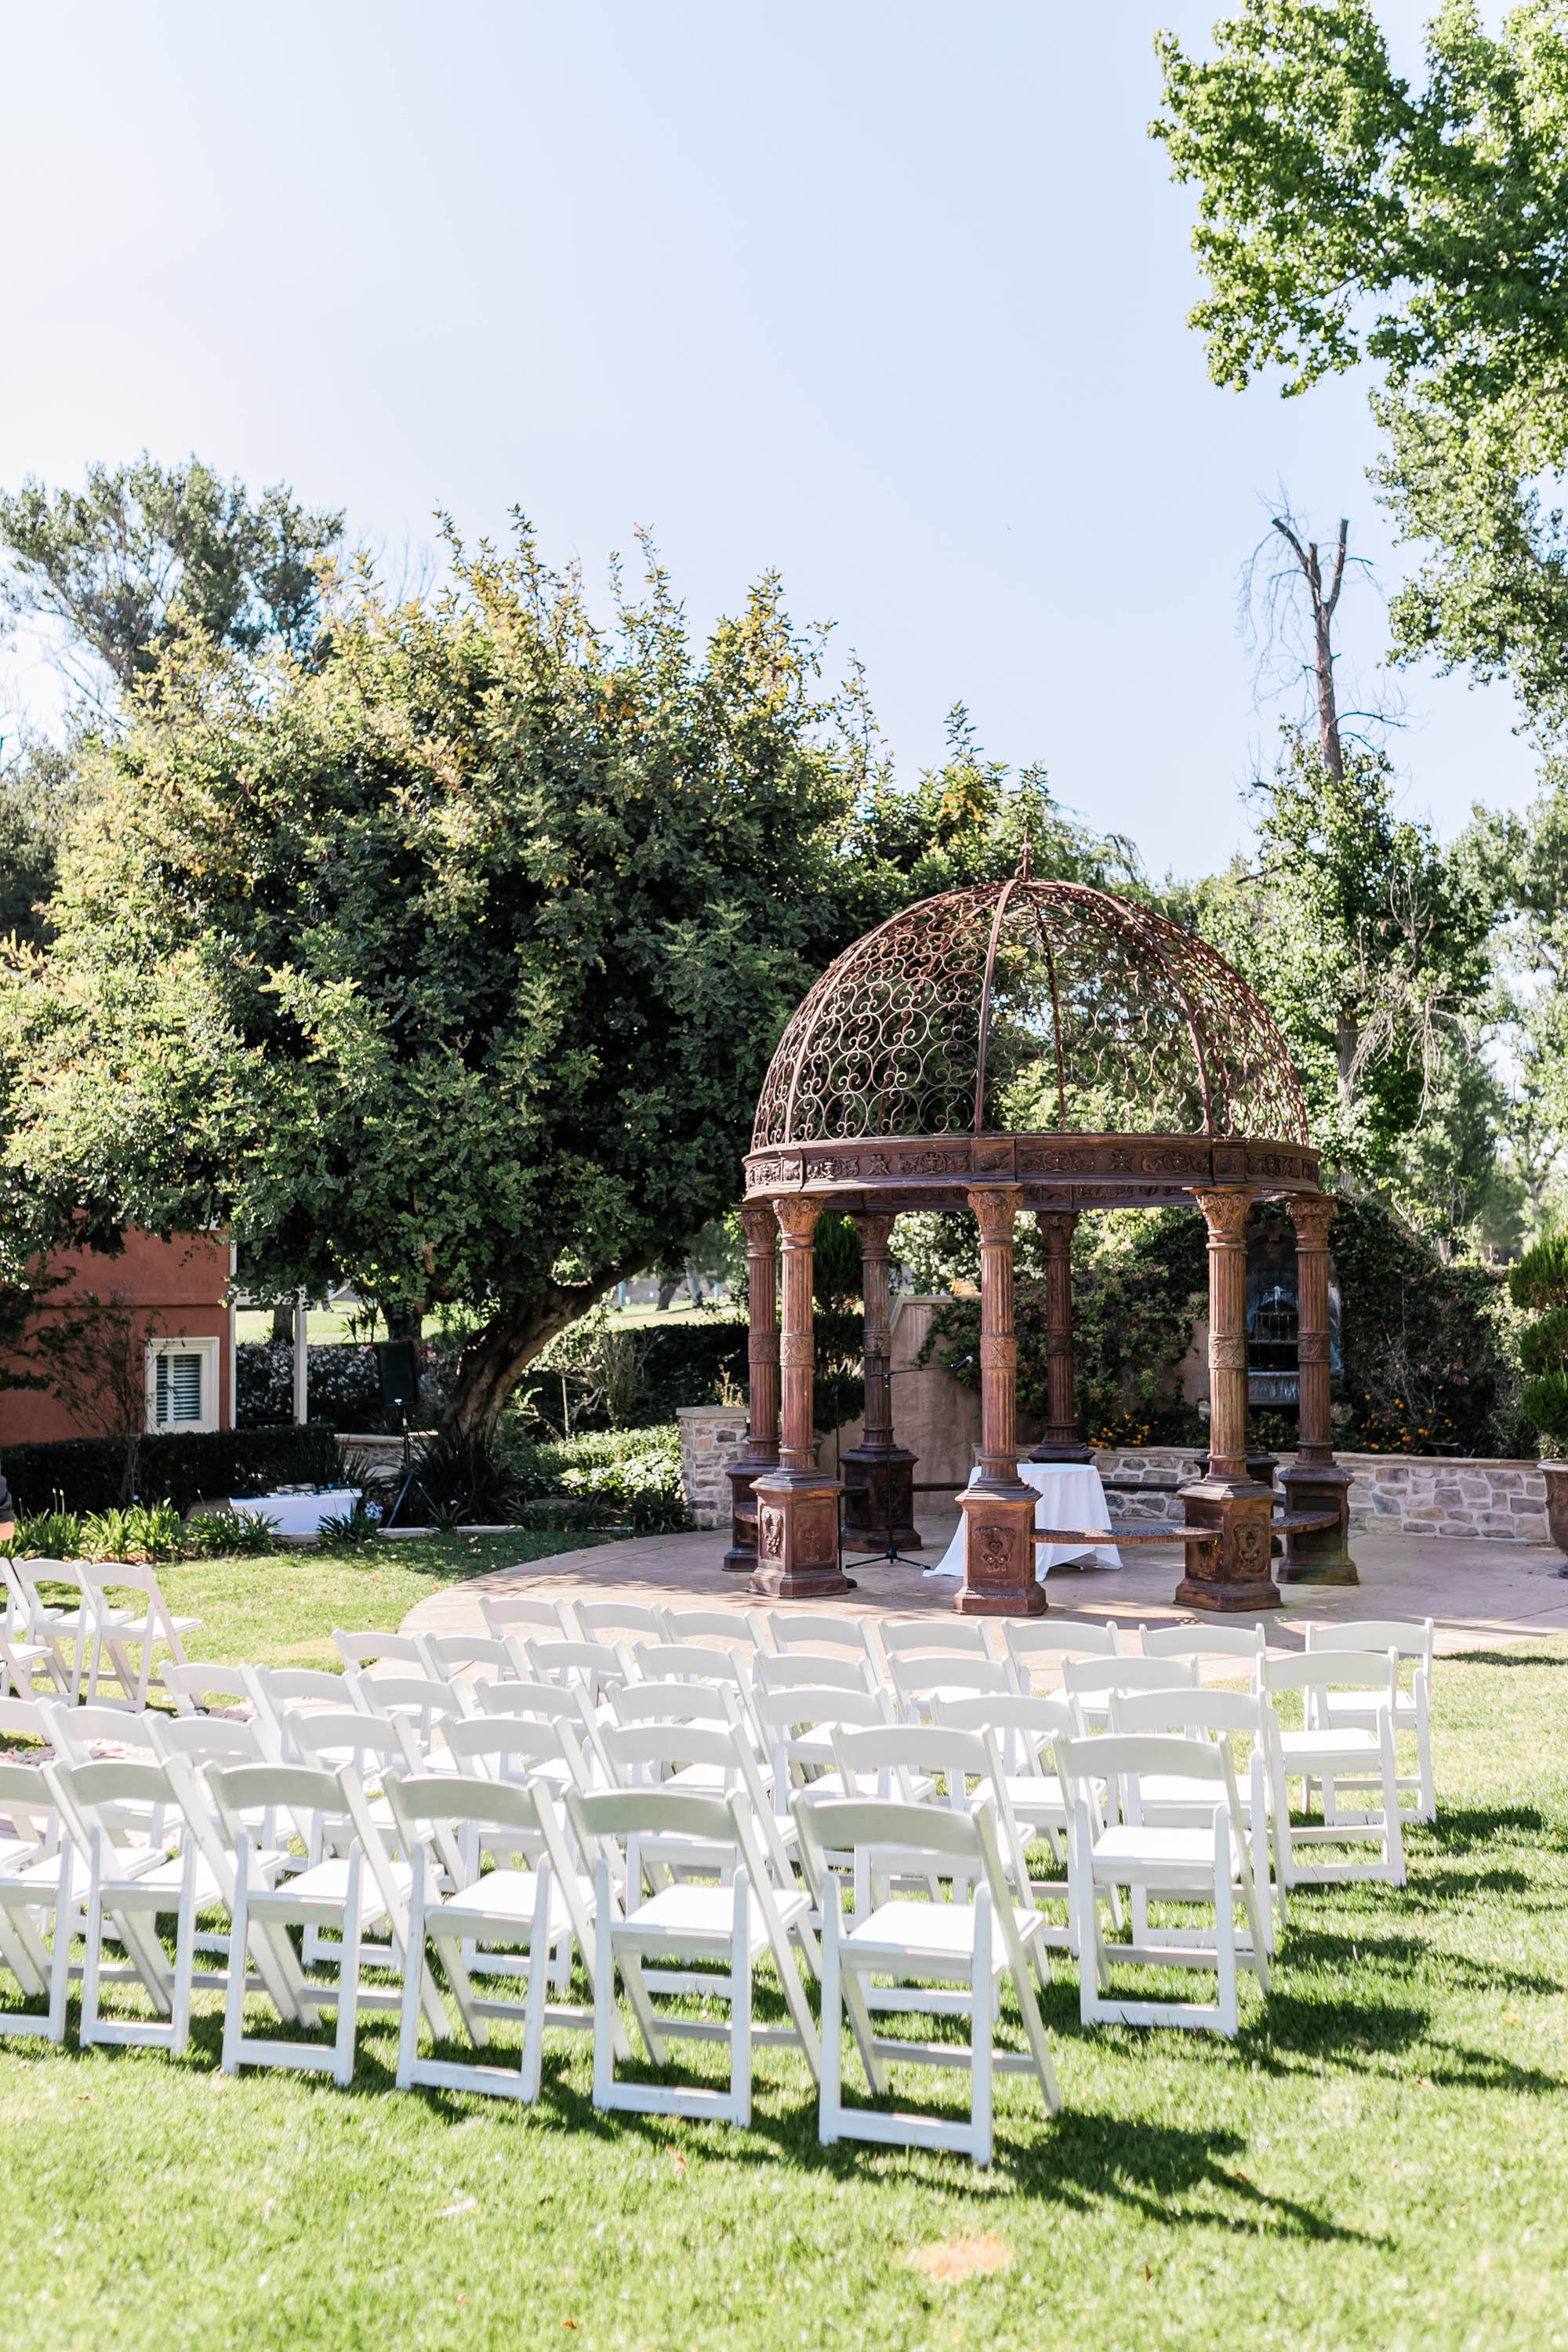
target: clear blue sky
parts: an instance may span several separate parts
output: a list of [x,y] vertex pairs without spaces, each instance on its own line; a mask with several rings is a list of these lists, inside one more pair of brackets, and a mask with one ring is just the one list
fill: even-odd
[[[90,458],[186,454],[335,505],[400,568],[446,507],[468,534],[500,530],[514,503],[536,519],[550,554],[579,553],[593,578],[639,522],[654,529],[696,623],[735,603],[759,569],[780,566],[797,617],[826,619],[868,664],[873,698],[905,778],[940,756],[944,710],[962,697],[996,756],[1044,760],[1063,802],[1135,837],[1154,870],[1211,867],[1246,838],[1237,787],[1277,721],[1253,707],[1250,658],[1236,630],[1237,580],[1279,484],[1322,524],[1350,511],[1359,544],[1398,577],[1363,472],[1374,446],[1360,388],[1335,383],[1298,403],[1213,389],[1191,331],[1190,201],[1144,133],[1159,96],[1150,35],[1163,22],[1200,42],[1215,7],[1128,0],[1112,6],[741,0],[468,0],[458,8],[353,0],[251,9],[94,0],[51,10],[5,0],[0,215],[6,222],[8,330],[0,377],[0,480],[75,481]],[[1409,806],[1453,832],[1473,798],[1522,804],[1532,773],[1508,696],[1420,675],[1405,682],[1411,725],[1396,744]],[[46,717],[54,689],[26,642],[0,655],[3,701]],[[1370,589],[1347,601],[1345,640],[1369,689],[1385,620]],[[1421,10],[1384,0],[1382,14],[1412,67]]]

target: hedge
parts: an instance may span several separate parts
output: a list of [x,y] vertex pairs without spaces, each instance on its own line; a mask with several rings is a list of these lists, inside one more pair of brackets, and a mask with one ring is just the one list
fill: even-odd
[[[290,1425],[261,1429],[147,1435],[142,1440],[135,1484],[137,1497],[149,1502],[169,1501],[183,1512],[203,1496],[247,1496],[287,1486],[334,1485],[342,1475],[340,1450],[334,1432],[313,1424],[303,1428]],[[5,1451],[2,1465],[18,1511],[30,1515],[50,1509],[58,1494],[66,1509],[88,1514],[114,1507],[123,1501],[124,1445],[102,1438],[13,1446]]]

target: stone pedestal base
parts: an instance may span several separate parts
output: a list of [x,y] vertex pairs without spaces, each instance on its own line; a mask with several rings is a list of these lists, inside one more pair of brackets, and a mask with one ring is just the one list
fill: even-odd
[[994,1616],[1034,1616],[1047,1612],[1047,1596],[1035,1573],[1034,1518],[1038,1496],[1021,1482],[994,1486],[972,1486],[959,1497],[964,1527],[964,1579],[953,1604],[958,1613]]
[[767,1468],[758,1475],[752,1486],[757,1512],[757,1557],[750,1591],[767,1599],[812,1599],[830,1596],[850,1589],[839,1567],[838,1519],[840,1486],[817,1470]]
[[1348,1547],[1349,1521],[1348,1496],[1352,1475],[1336,1464],[1314,1465],[1297,1463],[1279,1473],[1289,1513],[1338,1512],[1336,1526],[1285,1535],[1285,1553],[1279,1570],[1280,1581],[1357,1585],[1360,1578]]
[[845,1451],[839,1463],[844,1484],[843,1533],[853,1544],[870,1549],[884,1549],[890,1540],[898,1550],[917,1549],[921,1539],[912,1519],[912,1475],[917,1457],[903,1447],[878,1448],[863,1445]]
[[723,1571],[731,1574],[752,1574],[757,1566],[757,1508],[753,1492],[755,1479],[776,1468],[776,1462],[741,1460],[725,1472],[731,1494],[731,1541],[721,1562]]
[[1251,1480],[1228,1481],[1206,1477],[1181,1490],[1187,1527],[1219,1532],[1218,1547],[1188,1546],[1186,1572],[1173,1597],[1175,1605],[1218,1612],[1253,1611],[1281,1606],[1281,1597],[1270,1575],[1272,1490]]
[[1073,1439],[1057,1442],[1047,1437],[1031,1449],[1026,1458],[1035,1462],[1088,1464],[1095,1459],[1094,1449],[1082,1442]]

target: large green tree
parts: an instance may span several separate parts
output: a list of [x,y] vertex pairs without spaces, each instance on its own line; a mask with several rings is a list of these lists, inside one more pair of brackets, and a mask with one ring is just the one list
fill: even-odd
[[89,467],[82,489],[50,488],[31,477],[15,492],[0,494],[0,607],[16,616],[58,625],[63,658],[79,690],[102,707],[153,674],[162,654],[180,629],[194,625],[217,641],[251,653],[274,641],[299,656],[308,653],[321,623],[322,562],[341,546],[343,514],[304,508],[282,484],[252,497],[240,480],[225,481],[198,458],[166,467],[145,454],[130,465]]
[[1160,37],[1167,110],[1152,129],[1166,142],[1175,175],[1198,189],[1194,247],[1211,289],[1194,310],[1216,382],[1238,388],[1266,367],[1281,370],[1285,393],[1300,394],[1329,373],[1370,365],[1373,405],[1386,436],[1377,477],[1402,535],[1424,549],[1417,572],[1392,605],[1395,650],[1508,678],[1543,729],[1568,728],[1568,541],[1554,490],[1568,462],[1568,20],[1557,0],[1528,0],[1489,32],[1472,0],[1447,0],[1426,26],[1425,87],[1396,75],[1370,0],[1248,0],[1215,27],[1213,56],[1195,59],[1169,34]]
[[574,579],[551,574],[524,530],[510,556],[454,550],[451,588],[435,600],[395,606],[363,580],[309,665],[279,645],[250,659],[198,634],[175,641],[123,730],[93,752],[95,800],[65,858],[47,961],[16,972],[5,998],[12,1069],[10,1166],[37,1211],[12,1250],[81,1213],[102,1234],[132,1221],[160,1231],[230,1219],[248,1278],[265,1289],[347,1276],[381,1301],[470,1308],[479,1324],[462,1358],[449,1419],[464,1431],[489,1426],[527,1360],[609,1285],[650,1264],[733,1199],[749,1110],[782,1022],[820,964],[879,908],[843,847],[857,782],[816,678],[815,645],[792,629],[771,578],[697,647],[660,571],[600,629]]
[[1397,816],[1388,760],[1365,747],[1343,747],[1335,773],[1318,741],[1287,727],[1275,772],[1255,786],[1257,851],[1192,893],[1190,916],[1258,988],[1280,1023],[1304,1087],[1311,1128],[1338,1181],[1384,1189],[1447,1242],[1472,1220],[1489,1177],[1491,1092],[1479,1052],[1479,1028],[1489,1000],[1494,902],[1473,862],[1443,848],[1427,825]]

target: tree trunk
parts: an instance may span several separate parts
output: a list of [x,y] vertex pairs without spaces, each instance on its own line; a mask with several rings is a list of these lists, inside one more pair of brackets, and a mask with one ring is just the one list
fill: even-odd
[[503,1307],[460,1352],[454,1385],[440,1424],[445,1434],[489,1439],[494,1433],[504,1406],[521,1374],[557,1334],[590,1309],[596,1293],[562,1288],[514,1301]]
[[294,1336],[294,1307],[289,1304],[276,1304],[272,1309],[271,1343],[292,1347]]

